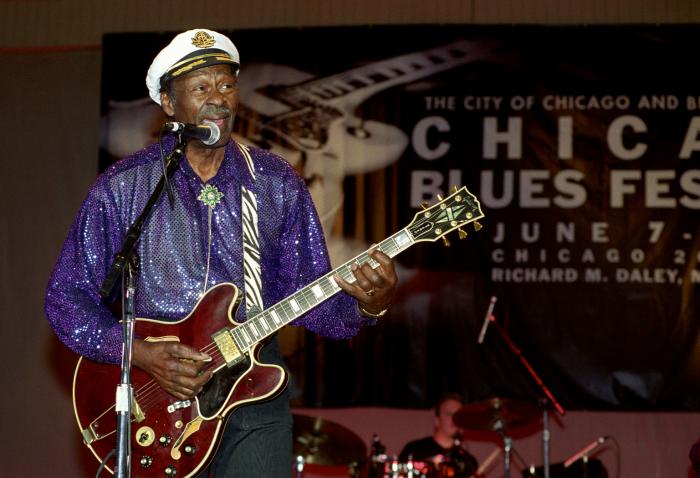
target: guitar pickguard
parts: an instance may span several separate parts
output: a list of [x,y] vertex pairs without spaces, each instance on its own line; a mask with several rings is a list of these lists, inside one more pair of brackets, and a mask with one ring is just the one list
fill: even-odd
[[233,387],[236,382],[246,371],[250,366],[250,359],[247,355],[245,357],[229,367],[224,367],[215,373],[212,378],[204,387],[197,397],[200,413],[204,418],[211,418],[221,411],[226,402]]

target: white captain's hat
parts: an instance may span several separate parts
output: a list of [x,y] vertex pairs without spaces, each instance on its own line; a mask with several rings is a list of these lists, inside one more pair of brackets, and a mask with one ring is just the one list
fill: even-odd
[[229,38],[215,31],[200,28],[186,31],[175,36],[171,43],[161,50],[152,62],[146,77],[146,83],[150,96],[156,103],[160,104],[160,93],[168,81],[195,70],[217,64],[232,64],[237,74],[240,63],[238,50]]

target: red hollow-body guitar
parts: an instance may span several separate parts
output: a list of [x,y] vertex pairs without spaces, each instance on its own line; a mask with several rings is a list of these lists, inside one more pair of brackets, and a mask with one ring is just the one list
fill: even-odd
[[[235,285],[228,283],[216,285],[207,291],[188,316],[174,323],[147,319],[136,319],[135,334],[150,341],[175,340],[193,346],[213,357],[214,376],[193,400],[179,400],[166,392],[146,373],[134,367],[131,379],[134,391],[130,439],[132,477],[192,477],[208,464],[216,451],[225,421],[234,409],[246,404],[272,398],[282,391],[287,381],[286,373],[282,367],[259,362],[259,353],[266,340],[278,330],[340,291],[333,277],[336,273],[349,282],[355,281],[350,265],[368,263],[374,267],[379,266],[366,251],[269,308],[241,324],[233,320],[239,301],[239,292]],[[97,363],[81,357],[76,367],[73,385],[73,401],[75,414],[84,442],[101,463],[115,448],[117,423],[114,400],[116,387],[120,380],[120,366]],[[411,224],[375,246],[392,258],[418,241],[435,241],[450,232],[483,217],[478,200],[463,187],[431,207],[416,214]],[[113,473],[114,457],[107,460],[106,468]]]

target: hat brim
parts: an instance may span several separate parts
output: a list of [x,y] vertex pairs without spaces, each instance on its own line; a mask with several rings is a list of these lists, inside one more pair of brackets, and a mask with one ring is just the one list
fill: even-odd
[[237,75],[239,63],[228,53],[222,50],[216,49],[198,50],[185,57],[175,64],[161,77],[160,82],[161,89],[165,88],[168,82],[174,79],[196,70],[207,67],[219,64],[228,64],[233,66]]

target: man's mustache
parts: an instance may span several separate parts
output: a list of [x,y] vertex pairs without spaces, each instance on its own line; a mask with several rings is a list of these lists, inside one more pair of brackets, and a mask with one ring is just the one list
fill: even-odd
[[199,117],[214,117],[221,118],[233,115],[231,109],[225,106],[209,105],[205,105],[200,111]]

